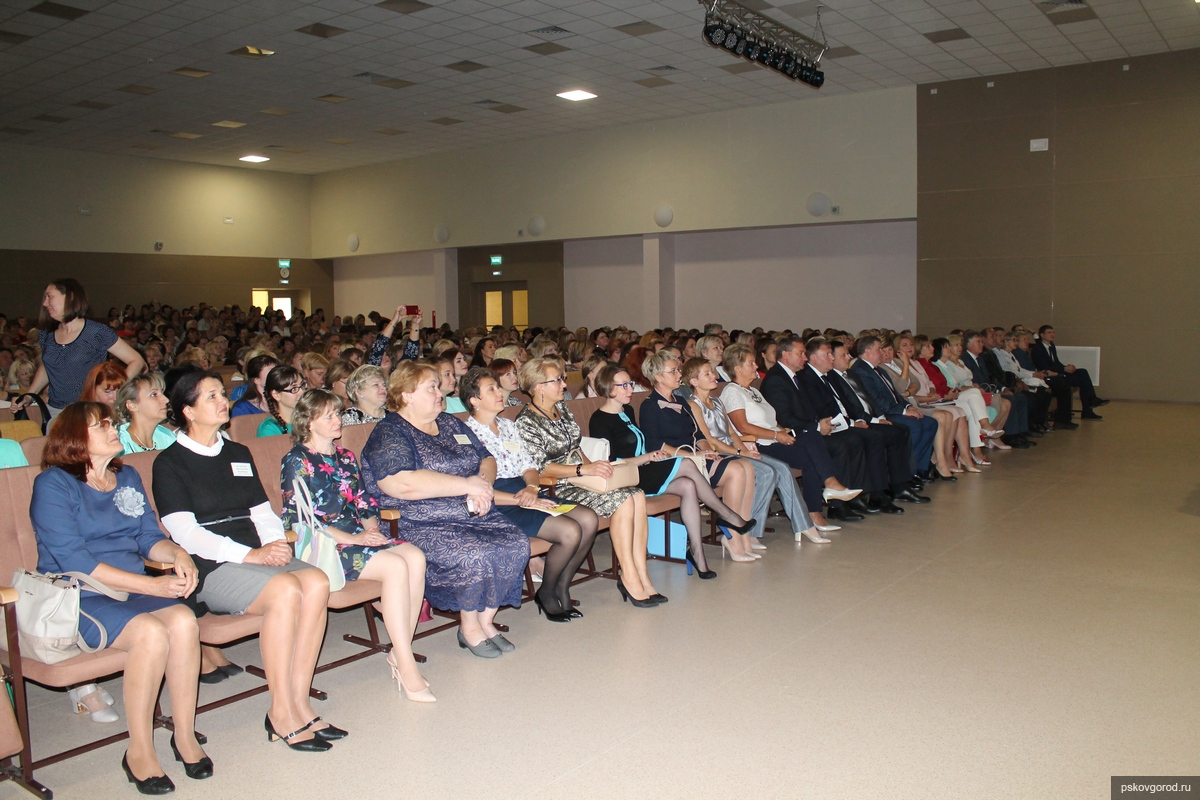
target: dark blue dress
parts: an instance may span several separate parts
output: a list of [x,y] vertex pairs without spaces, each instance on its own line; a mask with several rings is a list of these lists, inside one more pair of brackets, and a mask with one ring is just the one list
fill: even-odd
[[404,471],[427,470],[463,477],[478,476],[482,460],[491,456],[464,422],[446,413],[440,414],[436,420],[439,432],[435,437],[417,429],[395,412],[390,412],[375,427],[361,453],[363,485],[379,507],[400,510],[399,536],[422,550],[427,558],[426,598],[436,609],[478,611],[505,605],[520,607],[522,576],[530,554],[527,536],[493,506],[485,515],[469,516],[464,495],[416,500],[401,500],[379,490],[378,480]]
[[[117,475],[117,487],[109,492],[99,492],[58,467],[48,468],[35,478],[29,515],[36,533],[38,549],[38,571],[44,573],[78,572],[90,575],[100,562],[133,574],[145,574],[143,560],[153,546],[166,538],[160,530],[145,493],[139,474],[132,467],[124,466]],[[135,616],[175,605],[178,600],[131,593],[127,601],[121,602],[84,589],[80,602],[81,609],[99,620],[106,629],[110,645]],[[100,646],[100,632],[91,621],[81,615],[79,631],[90,648]]]

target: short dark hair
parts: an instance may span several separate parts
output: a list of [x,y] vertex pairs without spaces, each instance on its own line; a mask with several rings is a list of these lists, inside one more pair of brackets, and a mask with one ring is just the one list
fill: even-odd
[[38,323],[39,330],[48,331],[55,331],[58,326],[86,316],[89,310],[89,305],[84,288],[78,281],[72,278],[60,278],[52,281],[47,285],[52,285],[65,296],[63,312],[63,318],[61,322],[52,319],[44,307],[41,310]]
[[879,336],[869,335],[859,339],[856,344],[856,353],[860,355],[873,345],[882,343],[882,341]]
[[478,399],[480,395],[481,385],[484,380],[492,380],[498,384],[498,379],[488,367],[476,366],[469,369],[458,381],[458,397],[471,415],[475,414],[476,408],[470,404],[470,399]]
[[1040,337],[1048,331],[1054,330],[1054,326],[1046,324],[1048,325],[1043,325],[1038,328],[1038,336]]
[[787,336],[779,340],[777,347],[777,352],[786,352],[803,346],[804,344],[803,340],[797,336]]
[[[814,336],[807,341],[805,345],[805,354],[810,358],[822,346],[829,346],[832,351],[832,345],[829,340],[821,336]],[[781,350],[785,349],[781,341],[779,348]]]
[[932,361],[936,361],[941,359],[944,350],[949,344],[949,339],[942,337],[940,337],[932,340],[931,344],[933,348]]
[[617,375],[623,372],[628,374],[628,370],[623,366],[611,362],[602,367],[594,380],[594,385],[598,396],[602,398],[607,398],[611,397],[611,391]]
[[167,384],[170,388],[170,409],[172,421],[178,428],[186,433],[189,423],[183,412],[185,407],[193,407],[198,400],[201,382],[209,378],[222,381],[220,374],[210,370],[205,370],[195,367],[176,375],[169,373],[166,378]]

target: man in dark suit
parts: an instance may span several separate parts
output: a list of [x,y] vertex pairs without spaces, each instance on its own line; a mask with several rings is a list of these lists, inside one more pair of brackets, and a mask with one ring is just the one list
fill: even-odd
[[[1052,325],[1043,325],[1038,330],[1039,342],[1033,346],[1031,353],[1035,366],[1053,376],[1061,376],[1069,387],[1079,389],[1083,410],[1081,417],[1085,419],[1098,420],[1102,419],[1093,409],[1105,405],[1110,401],[1097,397],[1092,381],[1087,370],[1078,368],[1071,364],[1064,365],[1059,359],[1055,345],[1055,331]],[[1062,410],[1060,406],[1058,410],[1061,419]]]
[[902,513],[903,509],[892,503],[892,498],[912,502],[929,502],[913,493],[909,484],[913,476],[909,436],[906,430],[890,425],[872,424],[870,414],[854,396],[854,390],[838,378],[839,385],[849,392],[844,401],[837,391],[830,376],[833,366],[833,351],[830,344],[822,338],[813,338],[807,345],[808,366],[797,376],[799,389],[806,402],[820,415],[843,421],[846,427],[832,434],[833,439],[849,437],[861,439],[866,457],[866,464],[873,488],[866,503],[867,510],[872,513]]
[[[1080,426],[1072,421],[1072,390],[1063,375],[1038,369],[1031,356],[1033,334],[1023,330],[1016,334],[1018,345],[1012,354],[1021,369],[1028,370],[1035,377],[1040,378],[1046,382],[1049,388],[1049,393],[1057,403],[1054,418],[1054,431],[1075,430]],[[1049,400],[1046,404],[1048,421],[1048,412]]]
[[[934,440],[938,430],[938,423],[934,418],[926,416],[915,406],[909,404],[895,389],[882,367],[883,359],[881,341],[878,337],[869,335],[857,341],[858,359],[847,371],[857,379],[859,387],[868,398],[874,414],[884,417],[893,424],[907,429],[912,443],[912,469],[923,480],[929,480]],[[834,342],[834,371],[838,374],[847,372],[846,367],[849,361],[849,354],[844,346],[838,348]]]
[[[810,436],[815,432],[820,435],[843,483],[870,492],[884,487],[872,485],[866,465],[866,456],[861,439],[854,437],[833,437],[830,419],[809,406],[802,397],[796,378],[797,373],[803,370],[807,361],[804,343],[797,337],[786,337],[777,345],[777,363],[768,371],[761,384],[760,391],[766,400],[775,410],[778,423],[782,427],[792,429],[797,437]],[[831,501],[827,517],[831,519],[851,522],[863,519],[863,515],[842,501]],[[857,505],[860,499],[856,498],[853,502]]]
[[1016,372],[1010,371],[1001,360],[1001,355],[1007,355],[1006,341],[1016,342],[1016,334],[1006,332],[1004,328],[997,326],[984,329],[983,335],[985,347],[980,358],[989,375],[997,376],[1004,381],[1004,385],[1015,392],[1022,392],[1028,401],[1028,418],[1029,430],[1026,435],[1041,439],[1046,429],[1051,392],[1043,387],[1031,387]]
[[972,373],[974,382],[982,386],[989,385],[1002,394],[1002,399],[1010,405],[1010,411],[1004,425],[1005,436],[1001,440],[1006,444],[1015,448],[1025,449],[1034,445],[1024,434],[1028,431],[1028,399],[1022,394],[1003,390],[1003,373],[1001,369],[1000,384],[995,381],[996,376],[990,374],[982,359],[982,355],[986,347],[982,335],[975,331],[966,331],[963,335],[963,347],[962,360]]

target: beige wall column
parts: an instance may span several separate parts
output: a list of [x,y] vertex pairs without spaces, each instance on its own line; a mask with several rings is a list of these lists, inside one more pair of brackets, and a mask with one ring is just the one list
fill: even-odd
[[[433,255],[434,267],[434,307],[442,316],[438,320],[438,325],[448,323],[453,328],[459,328],[458,249],[449,248],[435,251]],[[424,324],[432,324],[432,321],[427,319]]]
[[675,243],[673,234],[645,234],[643,238],[643,290],[642,331],[675,325]]

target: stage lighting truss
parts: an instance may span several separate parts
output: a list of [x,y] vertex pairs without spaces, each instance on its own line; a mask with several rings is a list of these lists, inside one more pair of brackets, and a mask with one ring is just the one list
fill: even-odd
[[821,25],[819,9],[814,34],[821,37],[821,41],[798,32],[730,0],[699,0],[707,12],[702,37],[706,44],[771,69],[790,78],[810,85],[818,89],[824,84],[824,74],[819,68],[820,61],[828,48]]

